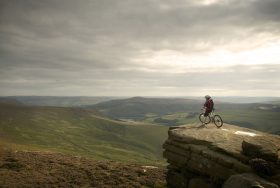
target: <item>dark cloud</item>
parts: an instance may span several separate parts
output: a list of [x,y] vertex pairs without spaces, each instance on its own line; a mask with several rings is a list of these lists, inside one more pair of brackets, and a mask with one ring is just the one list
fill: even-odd
[[[158,67],[149,65],[145,60],[151,58],[155,54],[164,50],[179,52],[187,57],[194,55],[198,56],[210,53],[215,49],[225,49],[231,51],[246,50],[263,46],[275,39],[279,39],[280,21],[280,0],[252,0],[246,1],[236,0],[220,1],[207,5],[200,4],[201,1],[163,0],[124,0],[120,1],[110,0],[84,0],[80,1],[70,0],[55,1],[31,0],[22,1],[18,0],[5,0],[0,3],[0,85],[2,95],[31,94],[51,94],[64,95],[67,91],[79,96],[79,91],[88,96],[96,91],[100,94],[108,95],[111,88],[117,89],[119,95],[138,95],[144,94],[147,89],[155,89],[151,94],[156,94],[156,88],[165,88],[171,96],[173,90],[185,91],[189,88],[196,90],[200,90],[209,86],[200,76],[205,75],[217,83],[217,88],[241,90],[248,87],[274,90],[273,86],[279,79],[279,65],[261,65],[264,71],[257,69],[247,72],[248,68],[241,70],[242,74],[237,77],[234,72],[207,72],[199,73],[199,70],[187,71],[183,74],[174,72],[159,63]],[[233,68],[233,70],[239,70],[238,66]]]

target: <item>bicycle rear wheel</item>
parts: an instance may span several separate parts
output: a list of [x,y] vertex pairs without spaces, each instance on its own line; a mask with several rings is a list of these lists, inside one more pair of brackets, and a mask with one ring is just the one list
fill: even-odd
[[211,123],[209,122],[211,121],[209,116],[206,116],[205,118],[204,113],[201,113],[199,116],[200,123],[201,122],[207,124]]
[[222,118],[218,115],[216,115],[213,117],[214,123],[218,128],[222,127],[223,123],[223,122]]

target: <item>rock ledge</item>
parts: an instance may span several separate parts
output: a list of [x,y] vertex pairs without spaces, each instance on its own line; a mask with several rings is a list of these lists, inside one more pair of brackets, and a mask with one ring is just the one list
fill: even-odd
[[222,187],[224,183],[227,188],[240,177],[244,177],[240,174],[247,174],[248,177],[251,177],[252,184],[241,179],[236,182],[246,182],[247,185],[259,185],[265,187],[279,187],[280,183],[280,137],[278,136],[227,124],[224,124],[222,128],[218,129],[214,125],[210,124],[205,127],[198,124],[183,125],[185,126],[170,127],[168,134],[169,136],[163,146],[164,150],[163,155],[169,164],[168,168],[167,181],[169,187],[186,187],[190,188],[201,187]]

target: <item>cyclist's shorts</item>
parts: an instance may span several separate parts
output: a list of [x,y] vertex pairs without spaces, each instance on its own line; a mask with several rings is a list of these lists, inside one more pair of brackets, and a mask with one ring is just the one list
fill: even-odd
[[211,112],[212,111],[205,111],[204,116],[204,117],[208,116]]

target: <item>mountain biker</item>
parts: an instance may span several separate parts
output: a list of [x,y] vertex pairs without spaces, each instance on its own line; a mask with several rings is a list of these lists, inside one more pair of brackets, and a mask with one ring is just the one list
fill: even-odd
[[210,112],[211,113],[213,111],[214,103],[212,99],[209,95],[207,95],[205,96],[206,102],[204,104],[204,108],[205,112],[204,113],[204,117],[208,116]]

